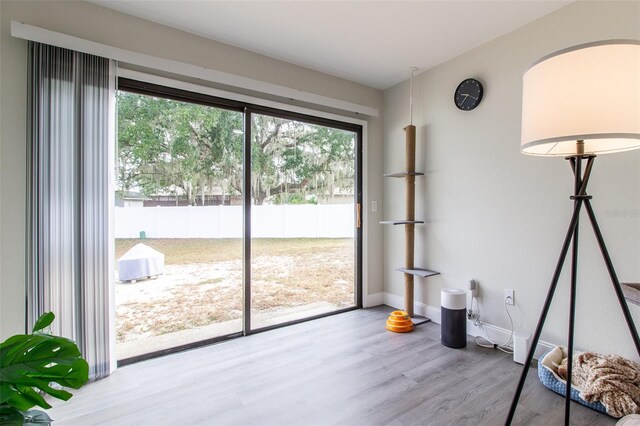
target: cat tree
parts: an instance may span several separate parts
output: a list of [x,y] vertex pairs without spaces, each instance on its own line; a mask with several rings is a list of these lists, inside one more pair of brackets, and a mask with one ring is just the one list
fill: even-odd
[[[415,176],[424,176],[424,173],[415,171],[416,133],[416,128],[412,123],[413,75],[417,68],[411,68],[409,104],[410,118],[410,124],[404,128],[405,136],[405,171],[397,173],[385,174],[384,177],[395,178],[404,178],[405,184],[405,219],[393,221],[389,220],[380,222],[381,224],[398,225],[405,225],[405,262],[404,267],[395,269],[404,273],[405,307],[406,316],[413,319],[414,324],[430,321],[425,318],[417,318],[414,313],[414,281],[415,275],[424,278],[439,274],[438,272],[415,267],[414,263],[415,241],[415,225],[425,223],[415,219]],[[389,321],[397,320],[399,310],[393,312],[387,323],[387,328],[393,331],[399,331],[390,326]],[[412,331],[412,327],[402,331]]]

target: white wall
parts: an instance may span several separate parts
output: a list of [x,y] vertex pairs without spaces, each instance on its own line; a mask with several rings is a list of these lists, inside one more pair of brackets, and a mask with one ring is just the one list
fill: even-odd
[[[533,331],[548,288],[571,214],[572,173],[566,161],[560,158],[536,158],[520,154],[521,76],[527,66],[542,56],[565,47],[596,40],[618,38],[640,38],[640,2],[576,2],[556,12],[420,75],[414,81],[414,123],[417,127],[417,169],[427,172],[426,178],[418,179],[416,216],[425,218],[428,223],[418,228],[416,264],[439,271],[442,275],[417,282],[416,301],[438,307],[441,287],[465,288],[471,277],[479,280],[482,320],[507,329],[509,325],[502,302],[504,288],[514,288],[516,305],[513,310],[516,328]],[[594,196],[593,205],[620,279],[629,282],[640,282],[640,179],[640,150],[619,154],[603,155],[596,160],[589,191]],[[587,220],[584,215],[580,233],[580,256],[576,346],[580,348],[620,354],[638,359]],[[384,172],[401,171],[404,159],[403,128],[408,122],[408,82],[384,91]],[[403,295],[402,275],[392,270],[403,263],[403,230],[385,229],[385,291],[395,295]],[[568,302],[568,274],[564,272],[542,339],[558,343],[566,342]],[[485,86],[485,96],[480,106],[472,112],[461,112],[453,105],[453,93],[458,83],[468,77],[478,78]],[[403,213],[402,182],[384,181],[384,212],[387,217],[401,217]],[[634,305],[629,307],[640,326],[640,309]]]
[[[233,74],[379,109],[382,101],[382,92],[368,87],[209,40],[113,11],[86,2],[30,1],[3,1],[0,6],[0,167],[0,340],[24,330],[25,283],[26,145],[26,41],[10,37],[10,22],[13,20],[120,48]],[[381,142],[382,122],[381,118],[367,118],[368,125],[365,143],[365,202],[372,200],[382,201],[381,157],[382,151]],[[382,232],[377,223],[379,217],[364,215],[365,247],[365,275],[370,293],[382,292]],[[223,88],[245,92],[242,88]]]
[[[140,232],[144,231],[147,238],[243,238],[243,206],[186,206],[184,207],[115,207],[115,238],[139,238]],[[263,205],[251,207],[251,228],[252,238],[354,238],[354,204],[335,204],[333,205]]]

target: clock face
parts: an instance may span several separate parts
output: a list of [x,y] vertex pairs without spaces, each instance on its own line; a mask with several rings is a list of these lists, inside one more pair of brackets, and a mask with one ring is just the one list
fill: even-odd
[[467,111],[472,110],[478,106],[482,99],[483,93],[483,87],[481,83],[474,79],[467,79],[459,84],[454,94],[454,101],[457,107],[461,110]]

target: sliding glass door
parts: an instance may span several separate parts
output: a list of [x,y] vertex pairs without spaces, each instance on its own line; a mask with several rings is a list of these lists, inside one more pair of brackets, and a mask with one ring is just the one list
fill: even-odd
[[242,332],[243,300],[242,201],[243,161],[242,112],[131,91],[122,86],[118,94],[118,142],[115,220],[116,274],[116,352],[119,359],[130,359],[228,335]]
[[118,138],[115,225],[117,355],[122,364],[272,327],[358,307],[359,303],[359,209],[361,181],[359,170],[361,131],[359,126],[262,108],[191,92],[121,78],[118,96]]
[[251,329],[258,329],[325,314],[356,306],[356,210],[357,200],[356,161],[357,133],[299,120],[286,115],[278,116],[255,113],[251,117]]

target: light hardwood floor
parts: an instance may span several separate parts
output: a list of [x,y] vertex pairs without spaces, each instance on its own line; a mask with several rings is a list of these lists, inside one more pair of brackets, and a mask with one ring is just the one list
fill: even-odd
[[[310,425],[503,425],[522,368],[503,352],[477,347],[470,338],[466,349],[450,349],[440,344],[440,326],[433,323],[421,325],[412,333],[396,334],[384,330],[384,320],[392,308],[379,307],[354,311],[119,368],[110,378],[84,386],[69,402],[54,401],[54,408],[48,411],[57,425]],[[516,413],[515,424],[538,425],[562,424],[565,400],[540,385],[536,370],[532,369]],[[614,419],[573,403],[572,408],[572,425],[615,424]]]

